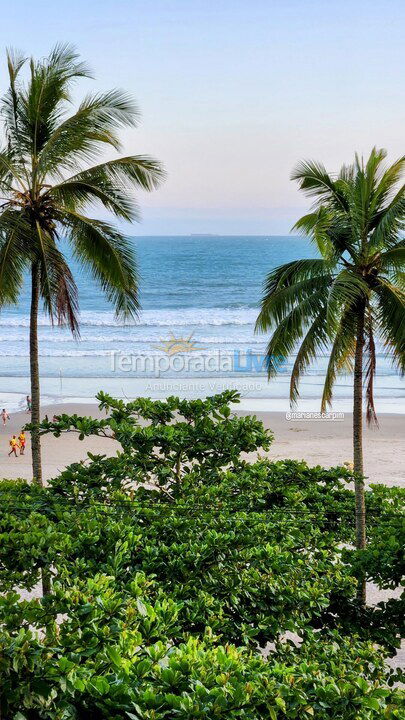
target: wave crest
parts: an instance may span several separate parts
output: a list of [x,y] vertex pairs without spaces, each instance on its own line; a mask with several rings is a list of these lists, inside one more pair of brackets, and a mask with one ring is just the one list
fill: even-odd
[[[95,312],[91,311],[82,311],[80,318],[80,326],[85,327],[96,327],[100,326],[120,328],[150,326],[160,327],[207,326],[234,325],[250,325],[256,321],[257,309],[244,307],[245,308],[198,308],[150,310],[146,310],[141,313],[138,320],[132,320],[124,323],[116,319],[112,312],[104,311]],[[14,314],[0,316],[0,327],[29,327],[29,314]],[[39,327],[51,327],[52,323],[46,315],[39,315],[38,322]]]

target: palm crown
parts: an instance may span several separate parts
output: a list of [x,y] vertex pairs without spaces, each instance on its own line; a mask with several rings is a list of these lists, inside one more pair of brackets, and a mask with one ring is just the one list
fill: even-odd
[[368,421],[376,420],[373,397],[373,384],[376,367],[376,338],[381,341],[402,374],[405,369],[405,275],[403,271],[405,260],[405,240],[401,237],[405,224],[405,193],[400,181],[405,164],[405,157],[388,167],[383,167],[386,151],[373,149],[366,164],[356,156],[354,164],[343,167],[337,177],[330,176],[321,164],[305,161],[297,167],[292,176],[308,196],[316,199],[313,211],[301,218],[294,227],[313,240],[321,254],[319,258],[294,261],[275,269],[267,277],[256,328],[262,331],[272,328],[273,332],[267,348],[268,376],[276,374],[276,367],[272,360],[274,356],[287,356],[297,349],[290,382],[290,399],[293,404],[298,399],[300,377],[319,353],[330,352],[321,405],[323,411],[331,402],[334,382],[339,372],[353,370],[356,348],[359,338],[365,349],[364,363]]
[[128,221],[136,218],[136,207],[129,194],[131,188],[153,189],[163,175],[160,164],[146,156],[123,157],[87,167],[103,149],[120,150],[117,129],[137,124],[138,113],[132,100],[123,92],[116,90],[110,92],[87,95],[73,114],[67,114],[71,104],[71,87],[74,80],[92,75],[70,46],[57,46],[45,61],[30,61],[28,78],[25,83],[20,80],[26,60],[17,54],[8,52],[9,88],[2,100],[5,144],[0,153],[0,186],[2,201],[0,220],[0,304],[16,301],[27,268],[34,268],[37,275],[39,293],[52,320],[69,325],[73,332],[78,332],[78,306],[76,284],[58,242],[62,236],[69,240],[75,256],[95,276],[119,315],[134,315],[138,308],[136,267],[134,255],[129,243],[117,229],[110,224],[87,216],[85,207],[100,204],[118,218]]

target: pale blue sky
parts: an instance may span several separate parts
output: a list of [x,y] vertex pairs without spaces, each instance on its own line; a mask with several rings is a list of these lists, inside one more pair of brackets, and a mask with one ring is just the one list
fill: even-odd
[[[387,148],[392,160],[402,153],[405,122],[404,63],[405,3],[401,0],[115,0],[36,0],[2,3],[0,37],[2,49],[10,45],[38,56],[46,54],[55,41],[72,41],[94,69],[99,89],[120,86],[134,94],[143,112],[142,128],[124,133],[125,153],[148,152],[163,160],[169,177],[163,187],[151,196],[142,196],[143,224],[135,228],[135,234],[179,234],[197,232],[277,234],[287,232],[307,204],[288,177],[293,166],[301,158],[321,159],[332,171],[351,159],[355,150],[366,154],[374,144]],[[91,87],[84,82],[83,93]]]

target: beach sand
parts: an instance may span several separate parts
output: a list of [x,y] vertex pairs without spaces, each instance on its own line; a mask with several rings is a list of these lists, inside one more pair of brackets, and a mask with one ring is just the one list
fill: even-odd
[[[287,420],[285,414],[277,412],[273,413],[255,412],[256,416],[274,433],[274,439],[269,452],[264,454],[274,460],[288,458],[308,461],[309,465],[335,466],[352,460],[351,415],[346,413],[343,420]],[[393,414],[380,414],[379,419],[379,428],[364,428],[364,441],[365,472],[369,483],[382,483],[399,486],[404,486],[405,450],[405,415]],[[87,452],[112,455],[121,447],[110,439],[92,437],[80,442],[77,434],[69,433],[57,438],[47,434],[42,440],[43,472],[45,480],[55,476],[69,464],[85,459]],[[29,421],[29,414],[22,412],[12,414],[6,427],[0,426],[0,477],[31,479],[30,441],[28,436],[25,457],[8,457],[9,447],[8,442],[12,434],[18,434],[23,424]],[[66,404],[44,407],[42,414],[52,418],[53,414],[67,413],[97,417],[103,416],[95,404]],[[372,605],[400,594],[400,588],[394,591],[381,591],[369,582],[368,587],[368,603]],[[403,666],[405,662],[405,646],[388,663],[394,667]],[[23,597],[39,596],[39,587],[32,593],[21,592]],[[251,454],[250,458],[253,462],[256,454]],[[249,413],[239,412],[243,416]]]
[[[287,458],[305,460],[311,465],[333,466],[352,461],[351,414],[345,413],[344,420],[288,420],[283,412],[255,412],[256,416],[274,433],[274,440],[267,456],[275,460]],[[393,414],[380,414],[379,419],[379,428],[364,428],[364,441],[365,472],[369,483],[384,483],[388,485],[400,485],[404,483],[405,453],[405,415]],[[80,441],[76,433],[67,433],[56,439],[52,434],[42,437],[43,473],[45,480],[55,476],[70,463],[85,459],[87,452],[112,455],[119,449],[119,445],[108,439],[93,437]],[[12,434],[18,434],[21,428],[31,417],[25,412],[11,413],[11,418],[6,427],[0,426],[0,476],[12,478],[20,477],[29,479],[31,475],[30,441],[27,435],[26,456],[8,458],[9,440]],[[101,417],[96,404],[72,403],[43,407],[42,416],[64,413]],[[240,411],[240,415],[247,415],[246,411]],[[254,459],[253,453],[249,458]]]

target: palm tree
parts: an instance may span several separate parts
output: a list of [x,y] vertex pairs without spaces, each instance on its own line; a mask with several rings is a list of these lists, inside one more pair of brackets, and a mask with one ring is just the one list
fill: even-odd
[[62,237],[68,239],[76,259],[94,275],[121,318],[135,316],[138,309],[137,274],[134,253],[127,239],[111,224],[88,215],[86,208],[99,205],[120,219],[130,221],[137,218],[136,206],[131,196],[134,188],[153,190],[164,175],[158,162],[147,156],[120,157],[92,164],[103,150],[121,150],[117,133],[120,128],[137,125],[138,113],[131,97],[119,90],[102,93],[88,94],[74,112],[71,95],[72,83],[78,79],[92,77],[90,72],[71,46],[57,45],[45,60],[27,62],[19,53],[8,52],[9,88],[0,103],[4,130],[4,146],[0,150],[0,305],[17,302],[20,290],[29,272],[31,287],[30,331],[30,359],[32,414],[32,466],[34,480],[42,482],[39,424],[40,418],[40,397],[37,330],[39,305],[41,301],[52,322],[68,326],[76,336],[79,332],[77,287],[59,242]]
[[[402,374],[405,370],[405,241],[402,236],[405,225],[405,187],[400,181],[405,165],[405,157],[384,169],[385,151],[373,149],[366,164],[356,156],[353,165],[343,167],[337,177],[328,174],[323,165],[315,162],[301,162],[291,175],[306,195],[315,199],[313,211],[301,218],[293,228],[312,238],[321,257],[294,261],[276,268],[267,275],[256,328],[260,331],[273,330],[267,349],[267,365],[269,377],[276,375],[277,365],[271,361],[276,356],[287,356],[297,349],[290,380],[290,400],[293,405],[299,398],[299,379],[319,353],[328,352],[329,356],[321,404],[322,412],[331,405],[334,382],[339,372],[353,372],[353,448],[356,506],[356,548],[364,548],[366,543],[363,449],[362,444],[363,412],[363,381],[365,386],[366,413],[367,423],[377,422],[373,393],[376,364],[376,338],[380,341]],[[359,584],[359,599],[365,602],[365,583],[363,578]]]

